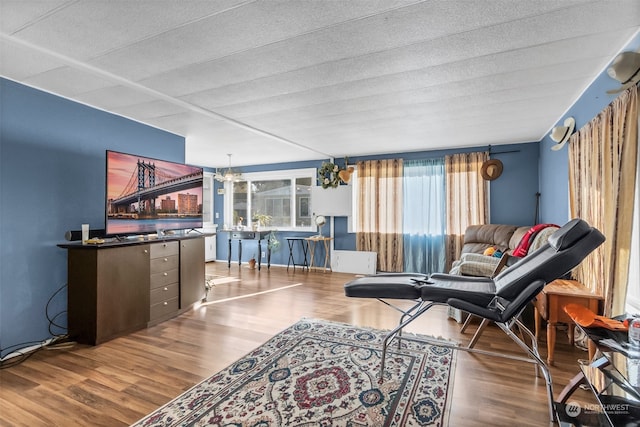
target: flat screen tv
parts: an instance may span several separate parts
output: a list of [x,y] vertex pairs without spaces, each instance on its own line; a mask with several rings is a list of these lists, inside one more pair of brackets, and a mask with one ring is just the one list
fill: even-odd
[[105,233],[110,236],[119,236],[157,233],[158,231],[195,229],[202,227],[203,179],[203,169],[189,165],[107,150],[106,155],[106,216]]

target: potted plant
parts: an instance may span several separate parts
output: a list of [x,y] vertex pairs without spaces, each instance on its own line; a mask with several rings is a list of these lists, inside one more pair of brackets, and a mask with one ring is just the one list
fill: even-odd
[[271,252],[274,252],[278,250],[280,246],[280,242],[277,237],[276,232],[277,231],[272,229],[267,237],[267,241],[268,247]]
[[254,225],[257,225],[257,228],[263,227],[267,225],[271,222],[272,217],[270,215],[264,214],[257,212],[253,217]]

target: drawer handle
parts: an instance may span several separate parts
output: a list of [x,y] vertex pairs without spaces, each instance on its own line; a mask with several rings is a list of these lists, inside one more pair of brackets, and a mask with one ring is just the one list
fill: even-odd
[[145,248],[144,253],[148,253],[148,250],[146,249]]
[[163,243],[163,247],[167,247],[167,246],[166,242],[164,245]]
[[165,306],[169,305],[168,304],[168,302],[166,301],[162,304]]
[[163,273],[164,276],[168,276],[168,273],[166,272]]
[[169,288],[165,287],[164,286],[163,291],[168,291],[168,289]]
[[168,260],[168,258],[164,258],[164,261],[167,262]]

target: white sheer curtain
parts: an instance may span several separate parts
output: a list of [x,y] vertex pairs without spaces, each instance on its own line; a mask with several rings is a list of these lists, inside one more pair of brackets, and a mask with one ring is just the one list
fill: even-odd
[[403,186],[404,197],[403,220],[404,271],[422,273],[443,272],[445,267],[445,179],[444,158],[438,159],[404,161]]

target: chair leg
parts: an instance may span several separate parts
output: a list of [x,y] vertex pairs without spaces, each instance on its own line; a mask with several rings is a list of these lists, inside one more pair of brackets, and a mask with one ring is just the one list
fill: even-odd
[[[550,419],[550,424],[556,421],[551,374],[548,367],[540,356],[535,336],[516,316],[513,320],[506,323],[500,322],[495,322],[519,347],[527,353],[528,357],[522,358],[501,353],[491,352],[473,348],[482,332],[490,320],[484,318],[468,347],[460,347],[446,343],[435,344],[455,350],[459,350],[476,353],[490,355],[534,363],[537,375],[537,369],[541,370],[545,380],[547,390]],[[411,340],[421,342],[431,342],[427,340],[417,338],[400,336],[401,331],[413,321],[435,305],[448,305],[443,303],[421,301],[409,310],[402,310],[383,300],[379,300],[403,314],[398,326],[388,333],[383,340],[382,347],[379,380],[381,384],[384,380],[384,371],[388,346],[397,336],[399,340]],[[525,343],[523,334],[529,336],[532,342],[531,347]],[[522,340],[512,329],[515,325],[519,328]]]
[[[425,312],[430,308],[439,303],[431,303],[424,305],[424,301],[410,309],[410,311],[403,314],[402,319],[407,319],[400,322],[398,326],[388,333],[385,337],[383,341],[380,368],[380,375],[379,380],[382,382],[384,378],[384,372],[387,349],[389,344],[395,337],[401,333],[402,329],[408,325],[414,320]],[[415,313],[411,313],[418,307],[420,307]]]
[[[524,331],[516,324],[518,328],[518,332],[521,339],[526,344],[525,336],[525,332],[529,333],[531,343],[530,347],[535,353],[539,355],[538,341],[535,336],[535,334],[528,329],[528,328]],[[539,378],[541,374],[540,366],[536,363],[534,366],[534,372],[535,376]]]
[[[578,389],[580,385],[586,383],[586,380],[583,372],[581,371],[574,376],[559,394],[557,402],[563,404],[565,404],[572,394]],[[601,368],[605,367],[609,365],[609,361],[605,357],[601,357],[601,358],[591,363],[591,367]]]
[[462,326],[460,332],[464,334],[471,321],[474,316],[475,315],[469,314],[468,314]]
[[[525,336],[525,332],[528,332],[530,336],[532,350],[538,354],[539,354],[538,346],[538,342],[534,333],[531,332],[527,327],[525,331],[521,329],[518,323],[514,323],[512,326],[517,328],[517,333],[521,340],[527,345]],[[536,377],[540,377],[540,369],[538,365],[534,363],[534,372]]]
[[583,373],[579,371],[579,373],[575,375],[563,389],[559,395],[557,402],[564,405],[569,398],[582,384],[586,383],[586,379]]
[[[399,326],[402,325],[406,318],[415,315],[414,312],[422,307],[425,303],[425,301],[418,301],[415,305],[408,309],[404,310],[382,299],[378,298],[378,302],[379,301],[393,309],[402,313],[402,314],[398,323]],[[398,331],[397,335],[400,336],[402,335],[402,327]],[[398,340],[398,349],[400,349],[402,341]]]
[[[532,347],[527,346],[511,329],[510,327],[502,323],[496,323],[508,336],[536,361],[545,379],[548,397],[548,405],[551,423],[555,422],[555,414],[553,397],[552,378],[549,369],[540,356],[537,348],[537,344],[532,345]],[[520,321],[516,319],[515,323],[518,325],[519,329],[531,337],[533,342],[535,343],[535,335]]]
[[489,320],[485,318],[482,321],[478,327],[478,328],[474,334],[467,347],[468,348],[473,348],[477,342],[480,337],[480,336],[486,327],[489,323]]

